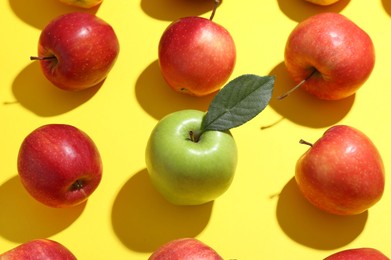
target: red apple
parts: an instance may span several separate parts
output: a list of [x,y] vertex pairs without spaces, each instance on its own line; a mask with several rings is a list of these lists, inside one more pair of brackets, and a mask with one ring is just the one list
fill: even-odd
[[285,63],[287,70],[292,77],[294,81],[309,93],[321,99],[330,100],[336,100],[345,98],[354,94],[364,83],[370,75],[374,67],[375,59],[375,54],[373,42],[368,34],[354,23],[343,15],[336,13],[322,13],[313,16],[299,23],[293,30],[289,36],[286,44],[285,53]]
[[48,124],[40,127],[31,132],[23,141],[19,150],[17,166],[21,182],[32,197],[44,204],[53,207],[67,207],[74,206],[83,202],[91,195],[100,183],[102,175],[102,163],[100,155],[97,148],[92,139],[83,132],[75,127],[70,125],[60,124]]
[[56,86],[65,90],[80,90],[95,86],[100,83],[105,79],[112,68],[117,58],[119,51],[119,43],[116,35],[112,27],[103,20],[92,14],[81,12],[74,12],[59,16],[49,23],[42,31],[39,39],[38,52],[38,57],[31,57],[32,60],[39,59],[44,76]]
[[170,24],[163,34],[160,40],[158,52],[159,58],[159,63],[162,75],[171,88],[179,92],[196,96],[204,96],[219,90],[229,78],[233,71],[236,60],[236,51],[234,42],[230,34],[225,28],[209,19],[198,17],[185,17]]
[[324,260],[389,260],[389,258],[383,254],[383,253],[376,249],[370,248],[358,248],[354,249],[349,249],[338,252],[331,255],[325,258]]
[[297,162],[295,178],[300,189],[304,196],[315,206],[327,212],[340,215],[350,215],[362,213],[379,201],[383,194],[385,183],[384,167],[380,154],[371,140],[360,131],[349,126],[340,125],[329,128],[319,140],[313,144],[309,150],[301,156]]
[[4,253],[0,254],[0,260],[34,260],[38,259],[55,260],[76,260],[77,258],[66,247],[59,243],[55,241],[47,239],[37,239],[25,243],[18,246]]
[[173,240],[163,245],[154,252],[148,259],[151,260],[164,260],[168,259],[173,260],[191,260],[195,259],[200,260],[222,260],[223,258],[213,249],[207,245],[196,239],[192,238],[183,238],[179,239]]

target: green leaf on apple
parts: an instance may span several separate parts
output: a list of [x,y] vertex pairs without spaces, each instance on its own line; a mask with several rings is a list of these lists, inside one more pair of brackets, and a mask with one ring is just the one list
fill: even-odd
[[204,116],[201,128],[201,133],[208,130],[225,131],[240,126],[253,118],[263,111],[268,104],[271,98],[274,86],[275,78],[274,76],[260,76],[249,74],[245,74],[234,79],[222,88],[212,101],[205,116]]

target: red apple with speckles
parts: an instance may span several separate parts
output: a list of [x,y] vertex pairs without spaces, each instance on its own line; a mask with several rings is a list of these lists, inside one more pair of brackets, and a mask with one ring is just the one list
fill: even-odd
[[55,241],[47,239],[36,239],[25,243],[18,246],[4,253],[0,254],[0,260],[35,260],[39,259],[52,260],[75,260],[77,259],[71,251],[61,244]]
[[209,19],[198,17],[184,17],[170,24],[161,37],[158,49],[159,64],[162,75],[170,87],[176,91],[182,93],[197,96],[204,96],[217,91],[226,83],[233,71],[236,60],[236,50],[234,41],[229,32],[222,26]]
[[340,215],[350,215],[359,214],[365,211],[379,201],[383,194],[385,183],[385,170],[381,156],[374,144],[364,133],[352,127],[344,125],[337,125],[328,129],[319,140],[312,144],[302,140],[301,142],[312,146],[297,160],[295,178],[299,187],[305,198],[315,206],[329,213]]
[[369,35],[361,28],[351,20],[344,16],[338,13],[327,12],[314,15],[299,23],[291,32],[286,43],[285,52],[285,64],[288,72],[299,87],[318,98],[326,100],[337,100],[349,97],[355,93],[368,79],[374,67],[375,61],[375,54],[374,45]]
[[73,126],[64,124],[48,124],[40,127],[31,132],[23,141],[19,151],[17,163],[18,172],[22,183],[30,195],[38,201],[48,206],[58,208],[75,206],[87,200],[89,196],[93,193],[100,183],[102,175],[102,161],[98,150],[92,139],[85,133],[79,129]]
[[114,65],[119,53],[119,43],[116,35],[112,27],[105,21],[92,14],[81,12],[72,12],[60,16],[51,21],[42,31],[39,40],[37,57],[31,57],[32,60],[39,60],[43,73],[48,80],[56,86],[62,89],[72,91],[81,90],[95,86],[102,82],[107,76]]
[[209,246],[198,240],[194,238],[183,238],[179,239],[173,240],[163,245],[154,252],[148,259],[151,260],[166,260],[168,259],[173,260],[191,260],[195,259],[200,260],[222,260],[223,258],[213,249]]
[[373,248],[356,248],[354,249],[349,249],[338,252],[331,255],[325,258],[324,260],[387,260],[391,259],[378,250]]

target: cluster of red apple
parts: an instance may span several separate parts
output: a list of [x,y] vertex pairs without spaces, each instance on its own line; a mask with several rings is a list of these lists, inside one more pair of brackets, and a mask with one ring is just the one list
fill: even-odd
[[[226,29],[212,21],[219,0],[216,4],[211,18],[188,17],[172,22],[162,35],[159,45],[159,63],[162,74],[170,87],[181,93],[200,96],[219,91],[207,112],[192,110],[179,111],[166,116],[154,127],[147,145],[145,155],[147,168],[153,185],[169,201],[178,205],[198,205],[214,200],[227,190],[233,179],[237,161],[237,148],[229,129],[241,125],[263,110],[270,100],[275,78],[245,75],[224,85],[232,74],[236,60],[236,51],[234,41]],[[374,48],[369,35],[347,18],[337,13],[323,13],[309,18],[297,25],[288,38],[285,53],[285,63],[287,70],[297,83],[296,87],[278,98],[283,99],[299,87],[320,99],[333,100],[345,98],[355,93],[369,77],[375,62]],[[311,147],[297,162],[295,175],[297,183],[304,196],[315,206],[329,213],[341,215],[361,214],[381,199],[384,189],[384,167],[380,154],[370,139],[357,129],[343,125],[331,127],[314,145],[302,140]],[[97,147],[87,134],[73,126],[60,124],[50,124],[38,128],[28,135],[21,145],[18,157],[18,172],[23,185],[32,197],[48,206],[55,207],[71,207],[84,202],[99,185],[102,175],[102,162]],[[119,52],[119,43],[113,28],[103,20],[91,14],[77,12],[60,16],[49,23],[42,32],[39,41],[38,56],[30,58],[40,62],[43,73],[54,85],[64,90],[79,91],[102,83],[114,65]],[[193,238],[185,238],[172,241],[156,250],[149,259],[184,259],[191,256],[201,259],[222,259],[212,248]],[[37,239],[0,255],[0,259],[14,259],[39,251],[57,259],[75,259],[72,253],[57,242],[46,239]],[[371,256],[386,257],[376,249],[361,248],[340,252],[346,256]],[[103,0],[80,1],[60,0],[67,3],[89,8],[98,4]],[[337,254],[328,259],[339,259]],[[155,148],[169,147],[164,150]]]

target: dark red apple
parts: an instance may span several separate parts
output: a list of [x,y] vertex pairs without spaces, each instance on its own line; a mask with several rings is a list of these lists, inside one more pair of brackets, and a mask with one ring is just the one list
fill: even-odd
[[191,260],[195,259],[200,260],[222,260],[223,258],[213,249],[207,245],[196,239],[192,238],[184,238],[180,239],[173,240],[163,245],[154,252],[149,258],[149,260],[168,260],[166,259],[175,260]]
[[177,92],[198,96],[204,96],[219,90],[229,78],[233,71],[236,60],[236,50],[234,42],[228,31],[222,26],[217,24],[211,20],[200,17],[185,17],[170,24],[163,34],[160,40],[158,52],[161,72],[168,85]]
[[77,205],[85,201],[94,191],[100,183],[102,175],[102,161],[98,150],[92,139],[86,134],[74,126],[62,124],[48,124],[40,127],[31,132],[23,141],[19,150],[17,166],[21,182],[32,197],[44,204],[53,207],[68,207]]
[[[365,211],[379,201],[382,197],[385,185],[385,171],[381,155],[371,140],[362,132],[352,127],[344,125],[337,125],[328,129],[321,138],[312,145],[297,161],[295,178],[300,189],[304,196],[315,206],[329,213],[340,215],[350,215],[359,214]],[[309,143],[302,141],[302,143]]]
[[324,260],[387,260],[391,259],[378,250],[373,248],[356,248],[354,249],[349,249],[338,252],[331,255],[325,258]]
[[51,260],[75,260],[77,259],[71,251],[61,244],[55,241],[47,239],[37,239],[25,243],[18,246],[4,253],[0,254],[0,260],[36,260],[40,259]]
[[38,52],[38,57],[31,57],[31,59],[40,61],[42,70],[46,78],[59,88],[66,90],[80,90],[95,86],[100,83],[105,79],[112,68],[116,60],[119,53],[119,43],[116,35],[112,27],[105,21],[92,14],[81,12],[75,12],[62,15],[51,21],[42,31],[39,39]]

